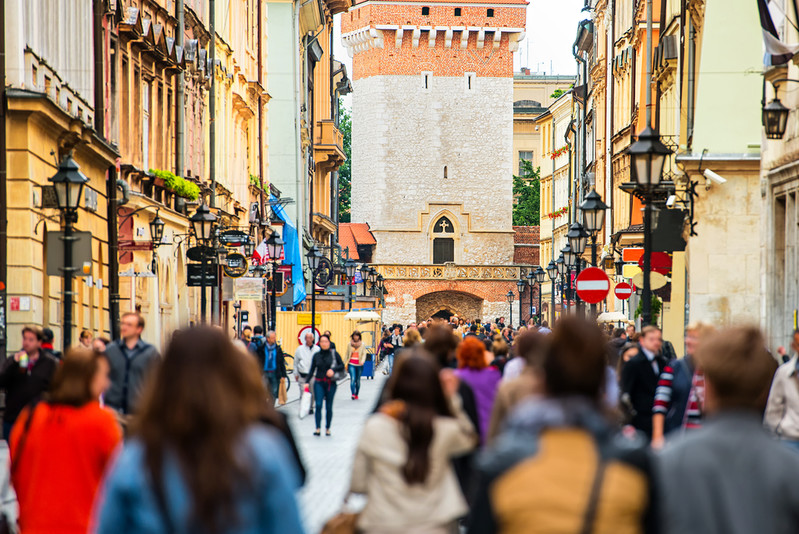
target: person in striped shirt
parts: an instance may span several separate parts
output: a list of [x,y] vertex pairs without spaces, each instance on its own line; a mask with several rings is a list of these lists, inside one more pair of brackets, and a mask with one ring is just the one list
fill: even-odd
[[711,326],[701,323],[695,323],[688,326],[685,339],[685,357],[681,359],[674,359],[666,365],[660,375],[653,406],[653,424],[652,445],[655,449],[662,447],[666,436],[676,430],[701,428],[702,424],[705,393],[704,376],[701,370],[696,367],[693,355],[701,339],[713,331]]

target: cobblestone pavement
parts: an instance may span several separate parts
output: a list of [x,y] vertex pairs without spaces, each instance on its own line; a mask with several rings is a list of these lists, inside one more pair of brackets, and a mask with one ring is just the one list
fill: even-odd
[[298,494],[302,516],[308,534],[318,534],[326,520],[339,512],[348,487],[354,453],[364,422],[374,408],[386,377],[378,370],[373,380],[362,379],[359,400],[351,400],[349,379],[339,383],[334,402],[334,414],[331,427],[332,437],[324,436],[324,413],[322,420],[322,437],[313,436],[315,424],[313,415],[308,415],[302,421],[298,417],[298,401],[299,389],[294,382],[288,393],[288,403],[279,409],[287,413],[308,474],[305,486]]

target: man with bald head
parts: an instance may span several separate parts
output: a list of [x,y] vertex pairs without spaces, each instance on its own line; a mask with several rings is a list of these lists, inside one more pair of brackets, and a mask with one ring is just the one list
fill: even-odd
[[[311,332],[307,332],[304,337],[304,343],[297,348],[294,355],[294,367],[293,372],[296,381],[308,384],[313,377],[309,376],[309,372],[313,355],[321,350],[315,343],[315,335]],[[312,396],[311,409],[312,414],[314,404]],[[311,392],[313,396],[313,386],[309,383]]]

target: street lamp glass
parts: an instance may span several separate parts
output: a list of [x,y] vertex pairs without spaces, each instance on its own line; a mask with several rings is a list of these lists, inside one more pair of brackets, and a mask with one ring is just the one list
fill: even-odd
[[563,255],[565,265],[566,265],[567,269],[572,269],[576,266],[577,262],[577,256],[571,249],[570,245],[568,243],[561,251]]
[[515,295],[514,294],[511,289],[506,295],[507,299],[509,303],[512,303],[514,300]]
[[162,242],[165,225],[164,221],[159,216],[158,212],[156,212],[155,217],[150,221],[149,225],[152,242],[154,247],[158,247]]
[[365,263],[363,263],[359,269],[359,270],[361,274],[362,282],[366,282],[368,278],[368,276],[369,266]]
[[533,269],[531,268],[526,275],[527,283],[531,286],[535,283],[536,279],[535,278],[535,273]]
[[555,262],[557,273],[562,276],[566,274],[567,268],[564,257],[565,256],[561,253],[559,257]]
[[197,208],[195,213],[189,219],[196,238],[201,241],[207,241],[211,238],[214,226],[217,220],[217,216],[211,212],[207,205],[203,204]]
[[789,114],[789,109],[783,105],[779,99],[775,98],[767,105],[762,110],[762,120],[765,130],[767,139],[781,139],[785,134],[787,127],[787,122]]
[[266,242],[267,248],[271,261],[275,262],[279,261],[283,251],[284,242],[280,237],[276,231],[269,238]]
[[59,210],[63,211],[76,210],[79,206],[83,187],[88,182],[88,178],[79,170],[79,166],[70,153],[60,162],[56,174],[49,179],[54,186],[56,194],[56,199]]
[[557,268],[555,261],[551,260],[546,269],[547,274],[551,281],[554,281],[558,273]]
[[582,255],[586,247],[589,235],[579,222],[576,222],[571,225],[567,234],[569,245],[574,254],[578,256]]
[[602,200],[602,199],[595,189],[592,189],[586,197],[580,208],[583,215],[583,222],[584,230],[591,234],[596,234],[602,229],[607,209],[609,208]]
[[525,280],[523,279],[521,279],[517,281],[517,286],[520,296],[523,291],[526,284]]
[[255,245],[254,241],[250,238],[244,243],[243,247],[244,255],[248,258],[252,257],[254,253]]
[[377,280],[378,274],[377,270],[375,268],[371,267],[369,269],[368,276],[370,283],[375,284]]
[[316,245],[313,245],[306,255],[308,262],[309,267],[314,271],[318,269],[322,255]]
[[347,276],[348,280],[353,280],[354,276],[357,269],[357,263],[351,259],[347,259],[344,264],[344,268],[346,276]]
[[536,280],[539,284],[543,284],[547,275],[543,268],[540,266],[538,266],[535,272],[535,276]]
[[650,189],[659,185],[661,178],[666,157],[673,152],[661,142],[659,134],[648,125],[638,136],[638,140],[626,150],[632,160],[631,168],[635,182],[643,189]]

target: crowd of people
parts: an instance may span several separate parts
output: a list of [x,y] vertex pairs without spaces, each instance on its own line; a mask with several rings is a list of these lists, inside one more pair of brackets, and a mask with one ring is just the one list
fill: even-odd
[[[330,523],[367,534],[411,534],[601,532],[779,534],[796,532],[799,521],[799,358],[795,353],[779,366],[758,329],[741,327],[718,330],[701,323],[688,325],[682,358],[655,326],[607,331],[586,320],[566,316],[550,328],[546,323],[513,328],[500,317],[491,322],[430,320],[408,325],[387,325],[373,355],[357,330],[352,333],[341,355],[327,332],[317,338],[310,333],[295,353],[291,378],[276,335],[256,326],[233,341],[218,327],[191,327],[175,332],[162,353],[141,339],[145,321],[136,312],[122,316],[120,340],[98,342],[89,335],[63,355],[53,352],[46,333],[32,326],[23,329],[23,348],[0,367],[0,385],[6,392],[4,427],[9,447],[0,449],[6,470],[0,472],[0,528],[26,533],[304,533],[295,493],[304,483],[306,471],[285,414],[274,407],[280,386],[290,379],[308,388],[317,436],[330,435],[336,389],[349,376],[351,401],[358,401],[364,364],[378,359],[387,375],[376,406],[366,420],[354,456],[348,493],[366,496],[363,510],[335,517]],[[799,331],[794,333],[791,349],[799,353]]]

